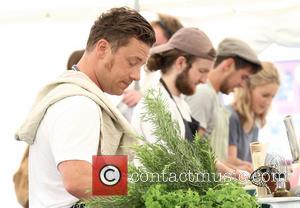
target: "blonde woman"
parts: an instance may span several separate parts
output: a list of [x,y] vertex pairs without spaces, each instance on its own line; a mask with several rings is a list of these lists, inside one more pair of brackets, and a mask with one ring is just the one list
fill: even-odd
[[241,88],[235,89],[234,96],[234,103],[228,107],[231,112],[230,121],[229,140],[228,159],[230,163],[249,172],[253,172],[252,162],[249,143],[257,141],[259,129],[265,125],[267,113],[272,101],[278,90],[280,82],[278,71],[272,63],[266,62],[262,63],[263,68],[261,71],[251,76],[246,84],[245,88]]

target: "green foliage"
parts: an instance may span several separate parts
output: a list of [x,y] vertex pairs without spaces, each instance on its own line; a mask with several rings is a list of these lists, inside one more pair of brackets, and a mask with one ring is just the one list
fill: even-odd
[[194,208],[199,207],[200,197],[198,193],[190,189],[186,190],[182,190],[170,191],[168,190],[166,185],[162,184],[158,184],[150,187],[146,194],[144,196],[146,208],[168,208],[172,207],[179,208],[183,207],[188,208]]
[[211,188],[207,191],[206,195],[200,196],[197,192],[190,189],[184,190],[178,190],[172,191],[168,190],[167,186],[163,184],[154,185],[150,187],[145,195],[143,196],[145,200],[145,204],[147,208],[167,208],[171,207],[180,208],[252,208],[259,207],[255,197],[251,196],[244,191],[239,184],[235,183],[225,183],[217,186],[213,189]]
[[98,196],[93,198],[85,201],[84,203],[86,208],[107,208],[105,207],[114,208],[143,208],[145,207],[143,197],[143,195],[147,192],[148,188],[141,183],[130,183],[128,186],[128,195],[124,196],[111,196],[113,197],[105,196],[102,197]]
[[[180,136],[178,121],[173,121],[170,113],[168,110],[160,92],[149,90],[144,100],[145,108],[145,112],[142,116],[142,120],[153,123],[153,133],[156,137],[157,141],[155,144],[151,144],[144,140],[144,145],[135,147],[135,151],[137,156],[143,165],[143,169],[147,172],[152,173],[163,173],[167,175],[173,173],[178,176],[182,173],[186,173],[191,172],[192,174],[203,173],[202,176],[211,177],[198,180],[195,178],[186,182],[177,181],[176,183],[172,182],[165,182],[169,188],[173,190],[182,189],[191,189],[203,194],[210,188],[218,184],[218,175],[216,171],[215,161],[215,157],[208,141],[197,136],[193,142],[190,142]],[[211,180],[213,175],[216,180]]]
[[[146,111],[142,116],[142,120],[153,123],[153,134],[157,137],[157,142],[152,144],[148,142],[142,137],[143,145],[137,145],[131,148],[135,150],[138,160],[143,165],[137,167],[129,164],[129,176],[146,174],[145,175],[149,176],[147,181],[144,180],[130,181],[128,187],[128,196],[100,197],[96,197],[85,202],[87,208],[92,208],[104,207],[117,208],[167,208],[171,207],[180,208],[205,208],[220,207],[224,208],[228,207],[232,208],[236,207],[251,208],[256,206],[255,199],[249,196],[241,187],[234,183],[220,183],[215,164],[215,156],[208,141],[196,136],[193,142],[190,142],[180,136],[178,121],[173,121],[170,113],[167,108],[160,92],[149,90],[144,100]],[[167,176],[174,175],[178,176],[182,173],[189,173],[201,173],[206,177],[201,180],[193,178],[193,180],[181,181],[162,180],[158,176],[163,174]]]
[[248,194],[239,184],[232,182],[228,183],[224,183],[219,185],[213,189],[209,189],[206,194],[202,197],[201,206],[199,207],[208,208],[253,208],[257,207],[258,208],[259,206],[255,197]]

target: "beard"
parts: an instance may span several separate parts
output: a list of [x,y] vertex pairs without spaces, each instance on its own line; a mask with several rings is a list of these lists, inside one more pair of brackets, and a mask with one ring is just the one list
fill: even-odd
[[194,94],[195,90],[195,87],[192,86],[189,79],[188,74],[189,69],[185,69],[183,72],[178,75],[175,81],[175,85],[179,92],[185,95],[190,95]]
[[231,73],[226,77],[225,78],[221,84],[220,87],[220,92],[227,95],[233,91],[232,85],[231,87],[230,84],[230,80],[232,76],[235,73],[233,72]]
[[220,92],[227,95],[231,92],[229,85],[229,82],[227,78],[221,83],[220,88]]

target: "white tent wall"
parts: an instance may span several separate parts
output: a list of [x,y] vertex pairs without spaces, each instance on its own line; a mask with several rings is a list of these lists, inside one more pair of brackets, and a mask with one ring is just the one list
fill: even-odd
[[276,61],[281,60],[300,60],[300,22],[300,1],[275,0],[247,0],[241,1],[223,0],[219,1],[178,0],[161,1],[155,0],[126,1],[116,0],[110,1],[88,0],[14,0],[8,1],[0,0],[0,38],[1,76],[0,86],[2,99],[0,111],[1,134],[0,157],[1,172],[0,177],[2,206],[19,207],[16,201],[12,181],[12,175],[18,166],[26,144],[13,140],[14,132],[23,120],[30,108],[36,94],[43,84],[52,79],[65,70],[67,59],[71,52],[78,49],[84,48],[90,27],[99,13],[115,6],[128,6],[133,7],[137,2],[141,11],[149,18],[148,14],[157,12],[166,13],[177,17],[187,26],[198,27],[206,32],[216,46],[225,37],[236,37],[246,41],[253,46],[263,59]]

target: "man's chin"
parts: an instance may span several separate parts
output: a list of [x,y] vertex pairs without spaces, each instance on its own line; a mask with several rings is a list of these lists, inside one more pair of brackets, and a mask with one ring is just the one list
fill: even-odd
[[114,95],[118,95],[119,96],[123,94],[125,90],[124,88],[124,90],[122,89],[119,90],[114,93]]
[[233,93],[233,90],[231,89],[224,89],[219,91],[223,94],[229,95],[232,91]]
[[119,96],[123,94],[125,90],[126,89],[120,89],[116,90],[113,90],[109,92],[105,92],[111,95],[114,95]]
[[191,95],[195,94],[196,90],[197,89],[189,89],[191,90],[187,90],[181,93],[187,96],[191,96]]

